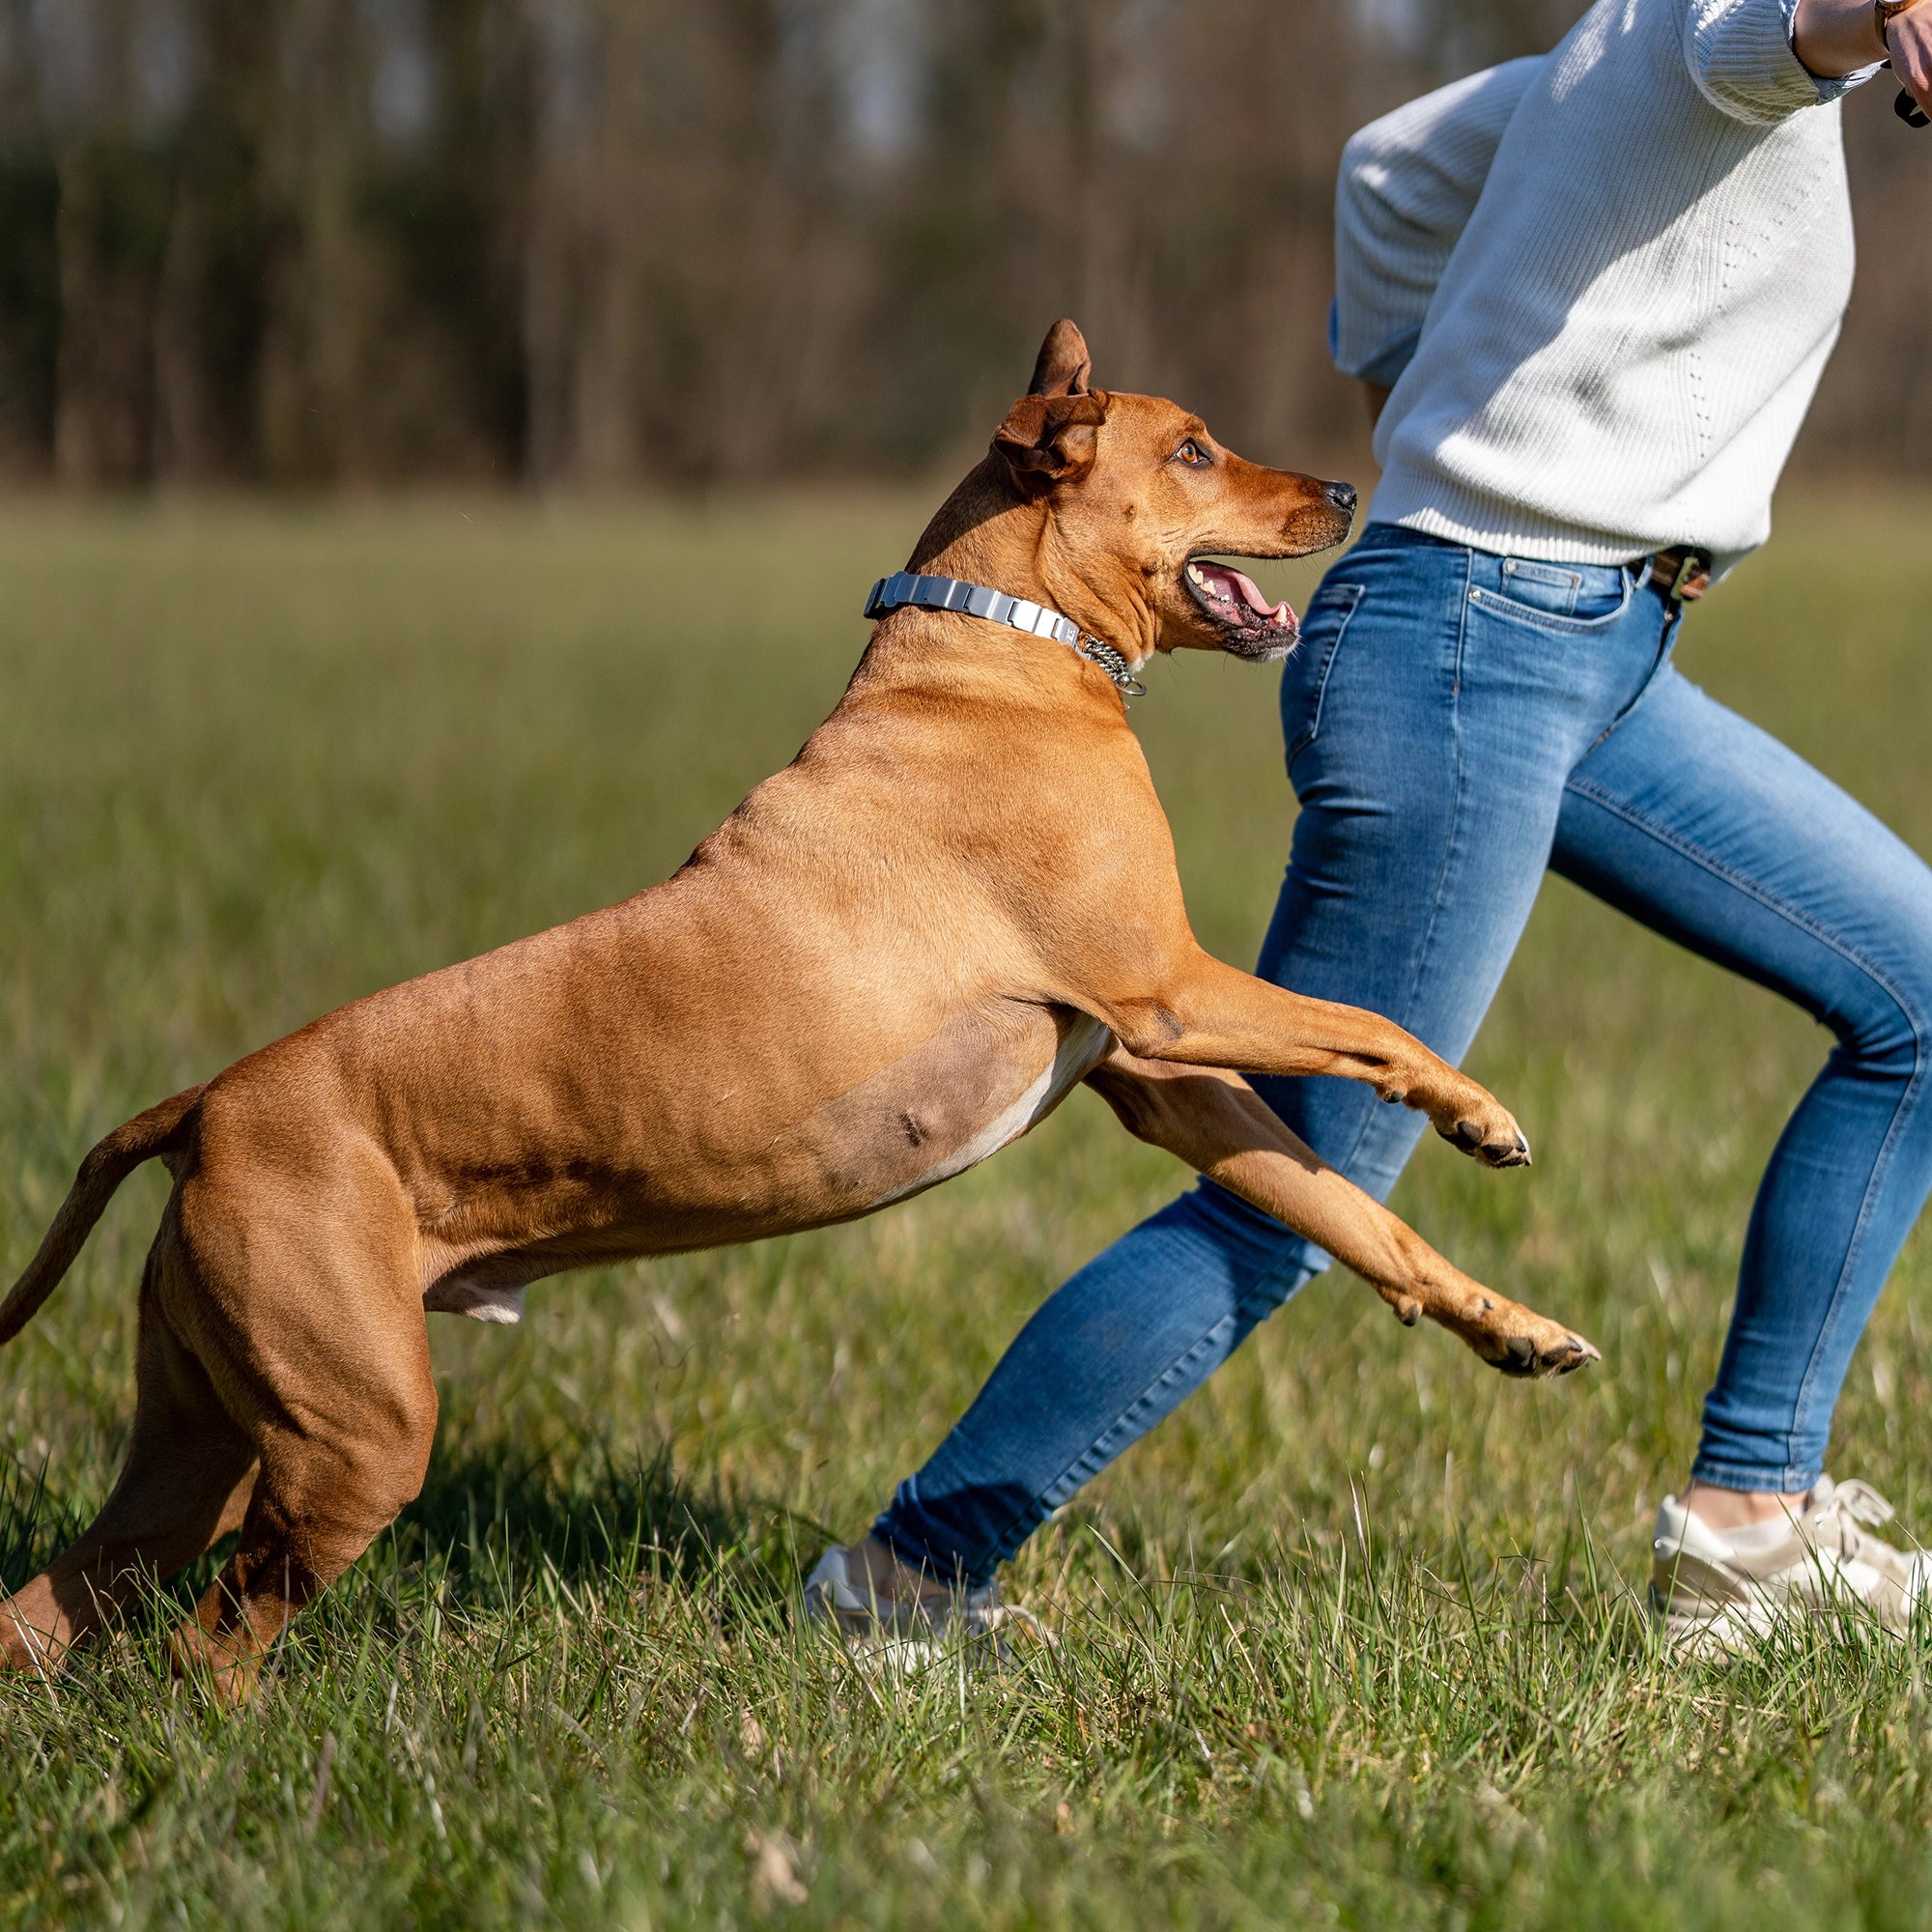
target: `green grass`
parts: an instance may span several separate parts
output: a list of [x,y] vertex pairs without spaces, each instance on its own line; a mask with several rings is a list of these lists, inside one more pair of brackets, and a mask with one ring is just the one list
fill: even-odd
[[[1798,1643],[1727,1677],[1664,1664],[1638,1614],[1650,1513],[1689,1462],[1755,1175],[1825,1044],[1809,1022],[1551,884],[1471,1065],[1521,1116],[1539,1151],[1533,1174],[1496,1177],[1426,1144],[1396,1206],[1465,1267],[1592,1334],[1604,1365],[1553,1387],[1507,1384],[1438,1330],[1403,1331],[1358,1283],[1327,1276],[1034,1543],[1009,1580],[1062,1636],[1003,1674],[870,1681],[793,1625],[789,1596],[827,1534],[851,1535],[949,1424],[1023,1318],[1065,1272],[1184,1182],[1083,1094],[1018,1149],[932,1195],[848,1229],[542,1285],[518,1331],[433,1322],[442,1425],[425,1495],[298,1631],[253,1715],[226,1719],[168,1679],[161,1646],[191,1577],[136,1614],[56,1687],[0,1684],[0,1921],[129,1925],[504,1924],[1900,1926],[1932,1922],[1932,1719],[1922,1649]],[[91,1140],[135,1110],[334,1003],[630,893],[663,875],[831,707],[863,640],[863,589],[902,558],[925,502],[838,497],[555,514],[499,504],[299,509],[0,510],[0,1268],[22,1264]],[[1778,543],[1693,618],[1682,662],[1932,848],[1926,501],[1787,504]],[[0,1583],[21,1582],[101,1499],[129,1416],[133,1288],[163,1183],[148,1171],[128,1185],[71,1277],[0,1370]],[[1196,659],[1158,667],[1135,713],[1176,828],[1192,912],[1208,944],[1246,964],[1266,918],[1291,819],[1266,672]],[[1914,1243],[1854,1364],[1833,1453],[1932,1528],[1928,1249]]]

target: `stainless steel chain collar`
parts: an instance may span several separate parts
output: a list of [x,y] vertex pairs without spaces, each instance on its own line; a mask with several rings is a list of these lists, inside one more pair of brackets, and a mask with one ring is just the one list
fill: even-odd
[[1115,647],[1084,632],[1072,620],[1046,607],[983,586],[950,578],[899,572],[876,582],[867,601],[864,615],[876,620],[902,607],[910,606],[961,612],[1062,642],[1099,668],[1125,696],[1145,696],[1145,686],[1134,676],[1125,656]]

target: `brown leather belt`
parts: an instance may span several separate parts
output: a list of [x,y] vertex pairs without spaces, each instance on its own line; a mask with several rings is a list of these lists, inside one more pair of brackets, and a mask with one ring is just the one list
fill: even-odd
[[1689,546],[1677,546],[1651,555],[1646,582],[1672,603],[1698,601],[1710,586],[1713,560],[1708,554]]

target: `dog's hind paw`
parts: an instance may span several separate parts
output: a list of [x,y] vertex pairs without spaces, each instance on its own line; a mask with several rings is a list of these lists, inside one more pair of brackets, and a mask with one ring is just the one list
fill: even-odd
[[194,1617],[185,1620],[172,1634],[169,1647],[175,1676],[196,1686],[219,1707],[232,1711],[242,1710],[254,1699],[261,1680],[260,1661],[245,1638],[213,1636]]

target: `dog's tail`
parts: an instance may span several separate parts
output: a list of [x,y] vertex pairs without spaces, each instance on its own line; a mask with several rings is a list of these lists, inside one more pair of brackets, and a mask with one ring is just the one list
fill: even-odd
[[0,1306],[0,1347],[14,1339],[53,1292],[71,1266],[118,1186],[140,1164],[167,1150],[205,1090],[205,1083],[174,1095],[135,1117],[98,1143],[83,1159],[71,1188],[44,1236],[39,1250]]

